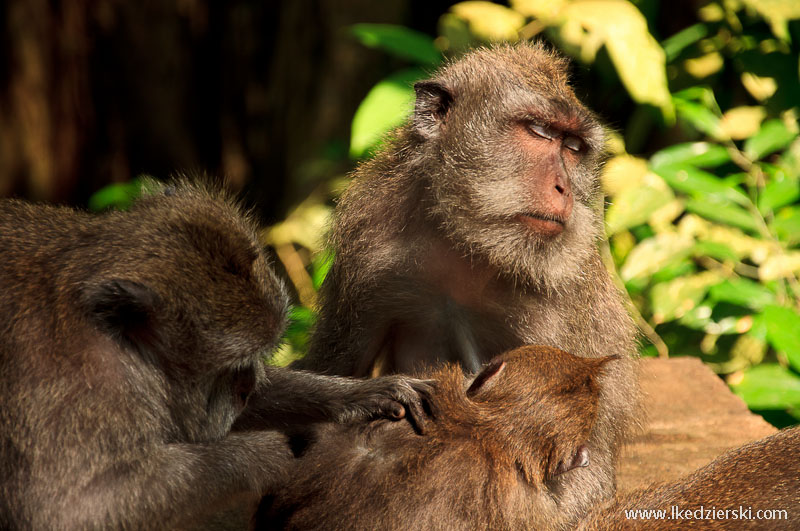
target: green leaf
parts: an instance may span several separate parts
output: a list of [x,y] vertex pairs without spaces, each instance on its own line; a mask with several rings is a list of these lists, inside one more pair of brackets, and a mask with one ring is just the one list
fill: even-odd
[[698,131],[714,138],[721,139],[720,118],[716,114],[705,105],[674,96],[673,99],[678,117],[684,120],[690,124]]
[[780,210],[776,215],[774,219],[769,225],[770,229],[777,235],[779,239],[791,245],[800,243],[800,207],[796,206],[792,206]]
[[312,260],[312,284],[315,290],[318,291],[322,285],[333,263],[335,254],[332,250],[326,250],[320,253]]
[[142,179],[137,177],[128,182],[110,184],[100,189],[91,196],[88,201],[88,208],[95,212],[108,209],[127,210],[136,199],[141,196],[143,190]]
[[724,200],[720,200],[710,195],[705,199],[691,199],[686,202],[686,210],[697,214],[707,219],[720,222],[753,232],[757,232],[757,225],[751,214],[742,208]]
[[715,167],[730,161],[730,157],[727,150],[720,145],[707,142],[694,142],[692,143],[683,143],[674,145],[659,151],[650,158],[650,167],[655,170],[660,167],[678,164],[687,164],[699,167]]
[[711,241],[698,241],[693,247],[691,251],[691,255],[696,257],[701,256],[708,256],[723,262],[739,262],[739,255],[729,246],[723,243]]
[[770,211],[773,211],[783,206],[791,204],[800,199],[800,180],[786,176],[783,171],[777,170],[775,178],[766,185],[758,199],[758,208],[764,214]]
[[710,288],[709,295],[711,299],[720,302],[725,302],[756,310],[760,310],[768,305],[775,304],[775,294],[763,285],[748,279],[742,278],[726,280],[725,281]]
[[800,376],[789,370],[777,364],[767,363],[752,367],[745,371],[741,381],[731,385],[733,392],[742,398],[751,409],[784,409],[800,405]]
[[362,44],[368,47],[381,49],[395,56],[426,66],[437,66],[442,60],[442,55],[435,46],[432,38],[424,34],[399,25],[380,24],[368,24],[364,23],[351,26],[350,31]]
[[709,32],[707,24],[698,23],[686,28],[664,40],[661,44],[666,54],[667,62],[670,62],[678,56],[682,50],[705,37]]
[[744,148],[744,152],[750,160],[758,160],[764,156],[786,147],[797,137],[797,133],[791,132],[781,120],[774,119],[763,122],[761,128],[758,133],[745,141]]
[[636,278],[649,276],[663,268],[680,261],[687,257],[694,243],[693,238],[676,233],[666,232],[644,240],[631,250],[620,270],[620,276],[626,282]]
[[795,311],[790,308],[774,305],[770,305],[765,308],[763,312],[763,316],[765,320],[767,329],[767,339],[775,349],[785,354],[791,366],[796,370],[800,370],[800,315]]
[[707,197],[732,201],[741,205],[751,204],[749,198],[737,188],[718,178],[714,175],[687,164],[676,164],[652,169],[673,188],[698,198],[704,197],[699,194],[707,194]]
[[354,158],[359,158],[365,155],[369,149],[375,146],[385,134],[405,121],[411,112],[415,96],[413,88],[413,83],[423,78],[426,74],[420,69],[415,68],[400,71],[384,79],[374,86],[361,103],[354,116],[351,128],[351,136],[350,155]]

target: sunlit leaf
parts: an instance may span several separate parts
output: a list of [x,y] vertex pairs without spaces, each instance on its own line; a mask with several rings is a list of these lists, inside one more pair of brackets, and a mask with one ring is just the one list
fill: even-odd
[[767,339],[775,349],[785,354],[791,366],[796,370],[800,370],[800,314],[789,308],[774,305],[764,308],[763,316],[767,327]]
[[758,101],[765,101],[776,93],[778,86],[776,80],[772,77],[764,76],[760,76],[748,71],[741,74],[741,81],[746,90]]
[[[643,159],[629,155],[624,154],[613,157],[604,165],[601,177],[603,188],[606,194],[613,197],[625,190],[642,186],[645,178],[648,172],[647,162]],[[662,182],[662,186],[666,189],[666,185]]]
[[709,197],[729,200],[741,205],[746,205],[750,203],[749,199],[743,192],[721,180],[714,175],[687,164],[677,164],[666,166],[660,166],[654,170],[659,175],[673,188],[695,196],[699,193],[707,194]]
[[518,37],[518,31],[524,24],[525,20],[523,15],[505,6],[485,1],[465,1],[453,5],[450,9],[452,13],[466,21],[469,25],[470,29],[476,36],[485,41],[515,41]]
[[800,271],[800,252],[791,252],[772,255],[763,262],[759,268],[759,277],[762,281],[766,281],[789,277]]
[[757,160],[764,156],[787,146],[797,137],[797,133],[790,131],[781,120],[774,119],[765,121],[758,133],[747,140],[744,145],[745,154],[752,160]]
[[287,245],[296,243],[314,252],[321,250],[323,235],[329,222],[332,210],[328,205],[314,201],[313,196],[300,204],[287,216],[285,220],[270,227],[265,232],[265,242],[275,246]]
[[374,86],[361,103],[353,118],[351,129],[350,155],[355,159],[364,156],[370,148],[376,145],[382,137],[386,133],[404,122],[411,112],[415,96],[413,88],[413,83],[426,76],[423,70],[414,68],[400,71],[384,79]]
[[684,69],[692,76],[698,79],[702,79],[712,75],[721,70],[724,64],[723,56],[718,51],[713,51],[700,57],[688,59],[684,62]]
[[755,366],[745,371],[741,381],[731,385],[733,392],[742,398],[751,409],[783,409],[800,405],[800,376],[793,372],[777,364],[769,363]]
[[717,283],[721,280],[718,273],[707,271],[699,274],[679,277],[669,282],[655,285],[651,291],[651,302],[653,310],[653,319],[656,324],[673,320],[682,316],[697,305],[704,297],[710,286]]
[[790,41],[787,21],[800,18],[800,4],[795,0],[742,0],[744,4],[754,9],[769,22],[773,32],[776,36],[785,41]]
[[723,133],[726,137],[736,140],[745,139],[755,134],[766,116],[766,110],[760,106],[740,106],[725,112],[721,119],[720,126]]
[[683,143],[674,145],[656,152],[650,159],[650,165],[654,170],[662,166],[668,166],[678,164],[686,164],[698,167],[715,167],[730,161],[730,156],[725,148],[717,144],[706,142],[695,142],[691,143]]
[[742,278],[737,278],[733,279],[728,279],[718,284],[711,287],[709,294],[712,300],[726,302],[753,309],[759,310],[768,305],[775,303],[775,294],[763,285],[748,279]]
[[570,0],[511,0],[510,4],[513,9],[523,15],[537,18],[549,23],[559,14],[561,10]]
[[660,233],[639,243],[629,254],[624,264],[620,270],[620,275],[625,282],[635,278],[650,275],[669,264],[679,261],[688,255],[694,243],[694,239],[675,233]]
[[[649,32],[646,19],[633,3],[619,0],[588,0],[566,4],[560,14],[565,22],[561,28],[561,36],[575,45],[596,48],[600,43],[604,44],[624,86],[634,100],[659,107],[667,120],[671,121],[674,117],[674,110],[667,85],[666,70],[666,57],[662,48]],[[576,26],[582,28],[585,33],[575,31]]]
[[361,43],[370,48],[378,48],[397,56],[424,65],[434,66],[441,62],[442,56],[429,36],[402,26],[385,24],[368,24],[364,23],[351,26],[350,30]]
[[713,195],[709,195],[704,199],[689,199],[686,204],[686,209],[691,212],[698,214],[710,220],[717,221],[753,232],[757,232],[758,226],[752,215],[747,211],[740,207],[730,202],[720,199]]
[[643,185],[635,188],[628,188],[616,196],[606,212],[606,222],[607,234],[611,235],[622,230],[638,225],[648,220],[654,211],[671,202],[674,196],[671,191],[666,187],[657,188],[649,185]]
[[713,223],[693,214],[683,215],[678,225],[678,232],[687,237],[696,238],[701,241],[706,241],[725,245],[741,258],[747,257],[755,263],[760,264],[769,257],[774,246],[768,242],[745,234],[740,230],[729,226]]

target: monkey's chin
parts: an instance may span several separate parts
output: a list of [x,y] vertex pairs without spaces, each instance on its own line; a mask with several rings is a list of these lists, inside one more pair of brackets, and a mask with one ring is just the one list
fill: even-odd
[[553,237],[562,233],[564,229],[564,223],[558,221],[547,219],[533,215],[523,214],[518,214],[515,218],[531,230],[540,235],[548,237]]

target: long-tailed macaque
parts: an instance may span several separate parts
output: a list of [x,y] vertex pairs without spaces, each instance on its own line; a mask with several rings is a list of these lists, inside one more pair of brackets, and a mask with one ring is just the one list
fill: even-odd
[[609,368],[609,384],[602,388],[597,424],[587,444],[595,464],[558,479],[552,493],[575,518],[615,491],[615,463],[620,443],[637,423],[638,387],[635,330],[597,249],[603,233],[602,202],[597,169],[603,157],[604,133],[596,118],[576,98],[568,82],[567,61],[539,45],[524,44],[476,50],[442,68],[428,80],[417,83],[414,113],[408,123],[394,132],[373,159],[361,165],[337,207],[332,232],[334,262],[322,289],[322,311],[309,354],[296,366],[330,374],[358,376],[412,372],[427,364],[454,360],[471,372],[497,354],[524,344],[547,344],[583,357],[624,356]]
[[525,346],[496,357],[479,373],[466,378],[457,364],[422,373],[435,383],[428,402],[432,415],[423,434],[418,433],[413,422],[376,420],[371,423],[322,424],[310,438],[287,484],[261,503],[256,529],[443,530],[490,529],[566,529],[573,523],[571,513],[562,509],[557,495],[561,479],[597,465],[587,444],[595,422],[599,397],[618,357],[581,358],[550,347]]
[[93,215],[69,209],[4,200],[0,206],[0,529],[170,529],[195,525],[212,512],[249,498],[255,501],[285,480],[293,455],[285,436],[267,427],[325,419],[345,420],[374,415],[396,418],[422,413],[418,393],[428,389],[425,383],[398,377],[364,382],[266,367],[264,361],[283,331],[287,300],[284,290],[267,263],[250,218],[222,194],[180,182],[145,196],[128,211]]

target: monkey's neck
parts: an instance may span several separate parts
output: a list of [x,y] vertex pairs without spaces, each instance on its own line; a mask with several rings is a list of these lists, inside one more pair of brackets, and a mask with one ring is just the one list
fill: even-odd
[[419,263],[421,278],[434,290],[451,299],[459,305],[471,308],[483,308],[488,301],[492,301],[498,298],[496,275],[495,271],[487,264],[478,259],[465,256],[440,238],[431,238],[429,247]]

